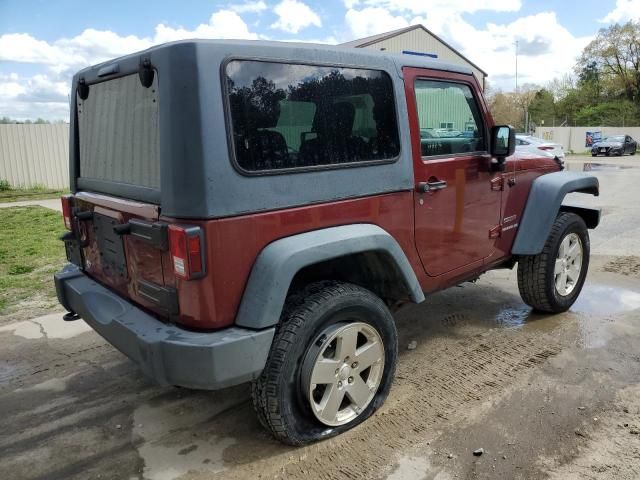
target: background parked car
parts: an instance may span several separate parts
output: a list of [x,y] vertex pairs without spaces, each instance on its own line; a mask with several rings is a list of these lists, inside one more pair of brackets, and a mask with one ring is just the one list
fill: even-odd
[[522,151],[536,154],[547,153],[564,161],[565,155],[562,145],[558,144],[536,137],[522,134],[516,134],[516,150],[522,152]]
[[592,156],[605,155],[605,156],[616,155],[620,156],[626,154],[635,155],[637,148],[637,143],[633,138],[628,135],[615,135],[606,138],[602,141],[594,144],[591,150]]

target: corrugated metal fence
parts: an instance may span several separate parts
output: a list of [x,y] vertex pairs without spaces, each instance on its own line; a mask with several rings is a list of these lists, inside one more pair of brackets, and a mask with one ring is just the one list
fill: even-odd
[[37,185],[55,189],[68,188],[69,124],[0,124],[0,180],[7,180],[12,187],[32,187]]

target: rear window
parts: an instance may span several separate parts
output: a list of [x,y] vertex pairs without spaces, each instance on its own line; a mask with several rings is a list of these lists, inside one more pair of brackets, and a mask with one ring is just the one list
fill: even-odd
[[233,60],[226,65],[226,75],[235,161],[242,170],[252,172],[334,166],[363,162],[392,160],[400,154],[392,80],[386,73],[376,70],[254,61]]
[[138,73],[90,85],[88,98],[84,100],[77,96],[77,109],[80,163],[79,176],[86,179],[120,183],[156,189],[160,188],[159,127],[159,112],[157,88],[158,75],[154,75],[154,83],[147,89],[140,82]]

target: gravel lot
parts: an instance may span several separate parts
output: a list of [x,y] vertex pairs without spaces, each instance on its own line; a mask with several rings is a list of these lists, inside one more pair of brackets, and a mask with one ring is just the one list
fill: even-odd
[[[385,407],[361,426],[337,438],[302,448],[284,447],[261,430],[251,408],[248,385],[217,392],[200,392],[154,386],[124,357],[81,322],[63,323],[58,312],[32,320],[11,321],[0,326],[0,478],[5,480],[57,478],[100,479],[142,478],[153,479],[277,478],[296,479],[438,479],[469,478],[640,479],[640,175],[640,158],[628,157],[612,160],[572,157],[567,160],[568,170],[590,170],[601,179],[601,197],[579,196],[581,201],[603,207],[602,224],[592,235],[592,259],[585,289],[570,313],[552,316],[535,315],[519,299],[514,271],[494,271],[477,281],[430,296],[424,304],[407,306],[397,314],[401,351],[396,381]],[[412,340],[418,342],[415,350],[405,348]],[[481,456],[472,455],[477,448],[485,449]]]

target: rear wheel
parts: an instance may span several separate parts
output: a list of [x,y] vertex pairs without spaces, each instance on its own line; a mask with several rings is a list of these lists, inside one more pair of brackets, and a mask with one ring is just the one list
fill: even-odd
[[252,386],[253,404],[261,423],[279,440],[292,445],[300,445],[339,434],[363,422],[384,403],[393,380],[397,356],[397,335],[393,318],[383,301],[368,290],[355,285],[338,282],[321,282],[310,285],[288,300],[264,370]]
[[521,257],[518,262],[518,284],[521,297],[527,304],[540,311],[552,313],[562,312],[568,310],[578,297],[584,283],[588,269],[590,249],[588,231],[583,219],[578,215],[571,213],[561,213],[556,219],[542,252],[538,255],[526,256]]

